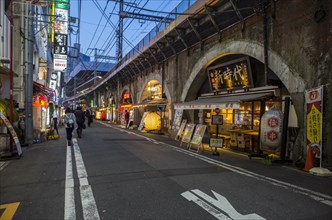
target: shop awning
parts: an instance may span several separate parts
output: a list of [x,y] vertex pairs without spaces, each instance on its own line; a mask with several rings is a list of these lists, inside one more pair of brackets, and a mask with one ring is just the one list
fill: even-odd
[[222,109],[239,109],[240,107],[240,102],[242,101],[246,101],[257,100],[267,96],[273,95],[273,92],[262,92],[258,93],[254,93],[234,94],[228,94],[223,96],[203,97],[199,98],[199,99],[187,102],[174,104],[174,108],[177,109],[213,109],[217,108]]
[[161,99],[146,100],[139,104],[134,105],[133,108],[140,108],[152,106],[165,105],[167,104],[167,99],[163,98],[159,98]]
[[46,97],[50,100],[52,100],[54,96],[55,97],[56,93],[55,95],[55,90],[52,89],[48,87],[34,81],[33,84],[33,95],[43,95],[48,96]]

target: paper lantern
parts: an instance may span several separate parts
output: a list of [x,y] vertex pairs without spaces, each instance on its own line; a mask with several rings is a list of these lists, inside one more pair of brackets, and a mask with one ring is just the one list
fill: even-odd
[[156,112],[149,112],[146,116],[144,120],[144,122],[145,130],[149,131],[156,130],[160,130],[161,128],[161,120],[160,115]]

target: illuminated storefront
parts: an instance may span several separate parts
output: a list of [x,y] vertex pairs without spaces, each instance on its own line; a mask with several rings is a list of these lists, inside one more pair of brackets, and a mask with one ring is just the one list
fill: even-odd
[[[233,55],[231,60],[228,56],[216,61],[209,66],[206,71],[208,76],[205,82],[201,86],[200,91],[196,100],[179,103],[174,104],[175,111],[175,115],[181,115],[177,118],[184,118],[195,123],[207,125],[208,130],[210,137],[215,137],[218,133],[218,137],[224,139],[224,146],[228,148],[244,151],[251,153],[268,153],[280,154],[280,148],[272,148],[268,146],[263,146],[260,141],[261,131],[261,120],[264,113],[269,111],[273,107],[283,111],[286,105],[290,104],[288,97],[289,93],[279,79],[271,72],[269,72],[270,85],[265,85],[263,79],[263,64],[256,60],[245,56],[237,55]],[[297,118],[294,108],[291,104],[288,112],[293,116],[289,118],[288,126],[297,127]],[[222,115],[222,124],[217,126],[212,123],[213,115]],[[175,130],[178,127],[181,120],[176,120],[177,125],[173,125]],[[282,134],[280,131],[275,137],[281,138]]]
[[125,118],[125,111],[128,111],[130,115],[131,120],[129,121],[133,121],[134,112],[132,108],[133,106],[130,92],[127,90],[122,93],[122,94],[120,103],[118,113],[119,111],[119,118],[120,124],[126,125]]
[[43,85],[36,82],[34,82],[33,85],[33,113],[34,117],[33,126],[34,128],[39,130],[43,130],[47,129],[50,125],[50,111],[49,107],[50,103],[51,102],[53,106],[54,100],[55,95],[56,97],[55,91]]
[[168,115],[169,109],[167,99],[162,97],[162,87],[158,80],[150,80],[147,84],[143,91],[141,98],[141,102],[133,106],[136,110],[137,113],[141,118],[139,126],[140,126],[142,130],[149,131],[160,131],[164,129],[168,129],[169,125]]

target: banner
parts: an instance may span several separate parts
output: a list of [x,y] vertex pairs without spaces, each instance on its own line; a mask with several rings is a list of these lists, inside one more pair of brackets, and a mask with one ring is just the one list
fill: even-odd
[[322,111],[323,105],[323,90],[322,85],[321,87],[312,89],[306,91],[305,97],[307,108],[307,147],[311,147],[315,156],[321,158],[322,148],[322,121],[323,115]]
[[9,121],[3,114],[4,113],[0,112],[0,118],[2,119],[10,133],[16,146],[17,150],[18,156],[21,156],[22,155],[22,151],[18,136],[17,135],[12,125]]

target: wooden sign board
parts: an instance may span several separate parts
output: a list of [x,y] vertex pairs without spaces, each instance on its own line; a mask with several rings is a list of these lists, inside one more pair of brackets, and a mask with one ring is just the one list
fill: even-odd
[[181,135],[182,135],[184,129],[187,122],[187,120],[183,120],[181,124],[179,129],[175,138],[175,140],[180,140],[181,139]]
[[144,113],[141,120],[140,124],[138,128],[139,131],[142,131],[144,127],[144,120],[148,112],[144,112]]
[[224,139],[222,138],[210,138],[210,147],[222,148],[224,143]]
[[194,132],[195,124],[187,124],[185,128],[181,143],[182,145],[182,142],[186,143],[190,143],[193,132]]
[[199,124],[197,125],[196,126],[196,127],[194,135],[191,141],[191,144],[200,145],[202,144],[202,140],[207,126],[205,125]]
[[171,129],[178,129],[180,126],[183,113],[183,109],[176,109],[174,115],[173,128]]

